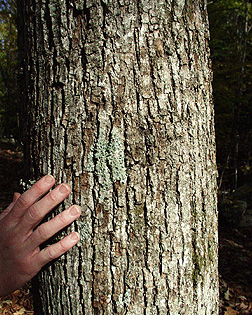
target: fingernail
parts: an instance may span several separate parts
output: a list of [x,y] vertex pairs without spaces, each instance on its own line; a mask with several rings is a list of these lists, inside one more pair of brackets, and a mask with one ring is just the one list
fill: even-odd
[[80,208],[76,206],[74,206],[70,208],[70,214],[73,216],[75,216],[79,214],[80,212]]
[[44,181],[49,184],[53,182],[54,181],[54,177],[50,175],[46,175],[44,178]]
[[67,185],[63,184],[61,184],[59,188],[59,190],[62,194],[66,194],[69,190],[69,187]]
[[76,241],[80,239],[79,233],[75,232],[73,232],[70,236],[70,237],[72,241]]

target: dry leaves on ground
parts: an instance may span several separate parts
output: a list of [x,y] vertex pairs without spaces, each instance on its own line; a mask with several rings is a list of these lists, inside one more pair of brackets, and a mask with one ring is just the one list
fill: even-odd
[[22,288],[17,290],[10,294],[5,297],[1,297],[0,300],[0,314],[7,315],[29,315],[34,314],[33,310],[32,299],[29,286],[27,285]]

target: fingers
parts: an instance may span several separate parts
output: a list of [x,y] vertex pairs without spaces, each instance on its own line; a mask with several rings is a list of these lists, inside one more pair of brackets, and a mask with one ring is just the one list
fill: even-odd
[[55,244],[51,245],[52,246],[47,247],[38,253],[37,258],[37,263],[39,264],[39,268],[41,268],[46,264],[59,257],[65,253],[75,245],[76,245],[79,240],[80,240],[80,236],[78,232],[73,232]]
[[27,251],[32,251],[36,249],[37,247],[50,238],[55,234],[70,224],[79,217],[81,213],[81,208],[75,205],[74,205],[53,218],[48,222],[44,223],[37,228],[30,236],[27,240],[26,243]]
[[14,202],[14,204],[21,195],[20,193],[15,192],[13,196],[13,201],[11,202]]
[[[79,217],[81,212],[79,207],[74,205],[56,216],[49,221],[34,229],[43,218],[50,211],[67,197],[70,193],[70,187],[66,184],[62,184],[51,190],[55,182],[53,176],[47,175],[41,179],[22,195],[15,193],[12,202],[5,211],[0,221],[0,272],[4,277],[6,288],[4,292],[0,287],[0,294],[14,289],[31,279],[44,265],[64,254],[77,243],[81,239],[79,233],[72,233],[58,242],[40,251],[39,245],[67,226]],[[10,286],[7,279],[11,279]]]
[[29,207],[21,221],[20,226],[23,230],[30,231],[30,230],[35,228],[44,217],[49,212],[60,203],[69,195],[71,190],[70,189],[69,185],[65,184],[61,184],[54,189],[41,199]]
[[52,188],[55,182],[55,179],[50,175],[46,175],[33,185],[30,189],[25,192],[17,199],[15,204],[11,212],[12,217],[19,219],[23,216],[27,209],[30,207],[43,196]]

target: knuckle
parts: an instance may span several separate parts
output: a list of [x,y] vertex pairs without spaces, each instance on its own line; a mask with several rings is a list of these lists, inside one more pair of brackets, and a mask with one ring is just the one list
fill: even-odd
[[57,257],[54,246],[51,246],[47,247],[47,253],[48,261],[51,261],[55,259],[56,257],[57,259]]
[[61,214],[56,217],[58,221],[59,225],[60,226],[64,226],[68,224],[68,221],[66,215],[65,217],[65,213],[63,213]]
[[19,208],[27,208],[29,204],[29,202],[25,196],[23,195],[21,196],[20,196],[16,202],[16,206]]
[[46,255],[46,261],[49,262],[59,257],[65,253],[66,253],[69,248],[68,249],[66,242],[65,244],[64,239],[57,243],[47,247],[45,251]]
[[34,184],[33,189],[36,190],[37,194],[39,195],[43,195],[44,194],[44,190],[42,184],[43,183],[38,182]]
[[46,224],[44,224],[40,225],[37,229],[37,233],[38,231],[39,236],[42,240],[43,241],[47,240],[50,233],[49,232],[47,228]]
[[55,192],[52,191],[52,192],[48,194],[48,196],[50,199],[52,203],[57,203],[58,201],[57,194],[56,196]]
[[35,203],[33,206],[29,207],[28,212],[28,214],[31,220],[32,218],[33,222],[35,219],[35,221],[40,219],[41,218],[39,210],[37,206],[36,205]]
[[66,252],[68,249],[66,245],[65,244],[64,239],[60,241],[59,244],[60,250],[62,254]]

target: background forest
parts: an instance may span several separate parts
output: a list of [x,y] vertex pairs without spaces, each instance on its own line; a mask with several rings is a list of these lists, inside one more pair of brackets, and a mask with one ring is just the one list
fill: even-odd
[[[213,95],[215,110],[216,142],[217,148],[218,181],[220,229],[220,239],[225,229],[248,228],[251,235],[252,219],[252,167],[252,121],[251,117],[252,107],[252,1],[244,0],[208,0],[208,7],[211,38],[210,42],[213,73]],[[19,128],[21,116],[19,96],[22,92],[18,88],[18,78],[19,74],[18,61],[16,19],[16,0],[0,0],[0,138],[14,139],[18,146],[22,145]],[[220,260],[220,273],[225,276],[225,280],[232,274],[232,270],[226,271],[226,267],[228,256],[224,255]],[[248,240],[245,230],[240,239],[244,236],[245,242],[252,248],[251,236]],[[252,302],[244,312],[248,315],[252,308]],[[240,268],[242,268],[247,264],[246,260]],[[226,249],[224,242],[220,247]],[[251,272],[244,277],[251,277]],[[228,291],[224,288],[226,296]],[[251,301],[252,301],[252,294],[250,289]],[[230,255],[234,255],[233,251]]]
[[214,76],[213,89],[216,119],[215,117],[216,129],[217,159],[219,174],[219,189],[224,190],[232,190],[246,182],[251,181],[251,169],[252,157],[251,153],[252,143],[252,122],[251,118],[252,102],[252,46],[251,26],[252,11],[250,1],[218,0],[220,1],[211,1],[208,6],[210,24],[211,42],[210,42]]

